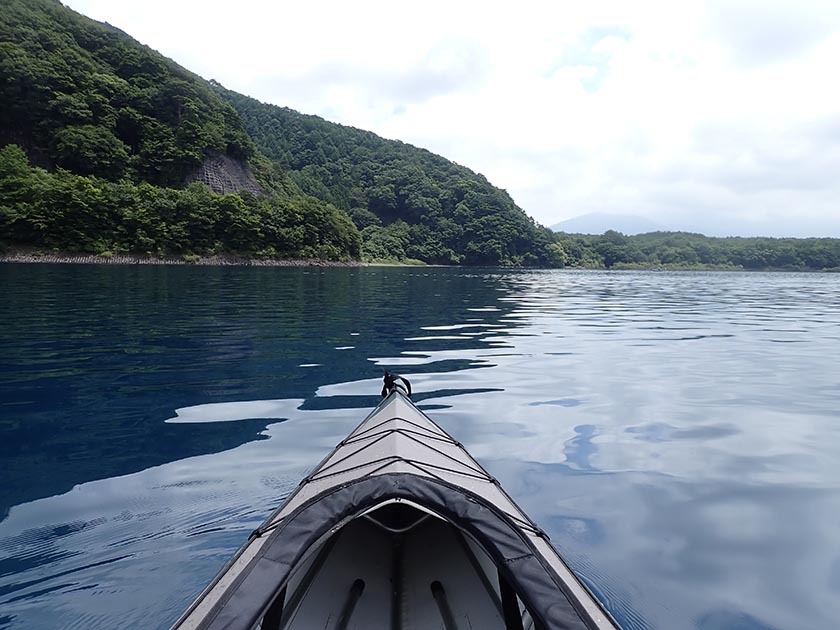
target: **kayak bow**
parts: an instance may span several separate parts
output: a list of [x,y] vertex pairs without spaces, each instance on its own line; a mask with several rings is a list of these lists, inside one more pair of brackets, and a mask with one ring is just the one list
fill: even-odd
[[544,534],[464,448],[413,404],[398,381],[387,382],[384,399],[368,417],[330,453],[237,552],[233,558],[172,627],[179,630],[255,630],[416,628],[525,630],[529,629],[618,630],[617,624],[561,558]]

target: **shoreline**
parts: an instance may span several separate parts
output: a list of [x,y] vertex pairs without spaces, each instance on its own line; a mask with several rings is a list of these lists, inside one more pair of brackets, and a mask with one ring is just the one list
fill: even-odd
[[[373,267],[449,267],[449,265],[416,265],[394,262],[335,261],[318,259],[261,259],[227,254],[208,256],[187,255],[183,256],[160,256],[133,254],[115,254],[106,256],[93,254],[64,252],[23,251],[19,250],[0,253],[0,263],[37,264],[143,265],[157,265],[234,267],[291,267],[350,268]],[[814,269],[779,269],[775,268],[753,269],[708,266],[628,265],[620,265],[609,269],[594,267],[572,267],[558,268],[568,271],[599,271],[622,272],[642,271],[651,272],[783,272],[806,273],[840,273],[840,268],[818,270]]]
[[86,264],[109,265],[171,265],[194,266],[242,266],[265,267],[362,267],[364,263],[357,261],[335,261],[315,259],[260,259],[231,255],[195,256],[186,257],[170,256],[157,257],[148,255],[118,254],[107,256],[62,252],[47,253],[18,251],[0,254],[0,263],[51,264]]

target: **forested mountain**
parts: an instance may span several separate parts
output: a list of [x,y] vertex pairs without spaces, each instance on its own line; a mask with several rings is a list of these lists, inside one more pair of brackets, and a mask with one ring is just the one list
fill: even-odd
[[329,122],[316,116],[302,114],[288,108],[262,103],[214,84],[218,93],[234,106],[259,150],[282,167],[303,191],[329,202],[347,212],[362,232],[363,250],[371,258],[412,258],[435,263],[458,264],[552,265],[556,263],[551,231],[537,225],[520,209],[506,192],[491,185],[483,176],[433,153],[398,141],[386,140],[370,132]]
[[[201,254],[228,253],[263,256],[342,259],[359,257],[360,233],[345,214],[326,202],[305,194],[255,150],[236,111],[213,91],[207,82],[111,26],[95,22],[68,9],[55,0],[1,0],[0,31],[0,146],[5,146],[0,155],[0,243],[99,253]],[[185,185],[206,166],[222,159],[249,176],[252,167],[258,178],[240,194],[214,195],[202,184]]]
[[[114,28],[79,15],[54,0],[3,0],[0,29],[0,146],[6,146],[0,158],[0,242],[99,253],[205,254],[225,252],[259,256],[387,259],[470,264],[552,264],[551,234],[535,225],[505,193],[471,171],[429,152],[240,96],[209,83]],[[195,175],[219,157],[239,162],[260,181],[237,194],[218,196],[186,184],[193,178],[212,183],[213,176]],[[243,120],[262,151],[256,151]],[[11,145],[23,148],[27,161]]]
[[58,166],[82,175],[95,175],[114,180],[125,178],[160,185],[181,186],[189,173],[199,167],[209,152],[224,153],[243,160],[253,155],[253,145],[234,110],[214,94],[203,80],[109,25],[97,23],[65,8],[56,0],[4,0],[0,18],[0,98],[0,141],[4,144],[15,143],[23,147],[39,166]]

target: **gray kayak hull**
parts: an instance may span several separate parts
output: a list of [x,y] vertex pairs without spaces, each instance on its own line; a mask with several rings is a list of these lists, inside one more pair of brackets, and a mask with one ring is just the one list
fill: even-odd
[[543,533],[462,446],[413,405],[405,395],[394,391],[302,481],[297,490],[253,535],[172,628],[294,630],[298,628],[449,628],[611,630],[619,627],[557,553]]

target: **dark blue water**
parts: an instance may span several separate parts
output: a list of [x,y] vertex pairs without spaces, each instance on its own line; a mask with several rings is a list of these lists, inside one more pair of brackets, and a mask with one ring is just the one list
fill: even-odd
[[813,274],[531,272],[409,268],[293,269],[4,265],[0,267],[0,628],[166,628],[261,520],[376,402],[383,367],[410,375],[422,406],[481,460],[552,539],[626,629],[758,630],[838,627],[840,606],[840,276]]

